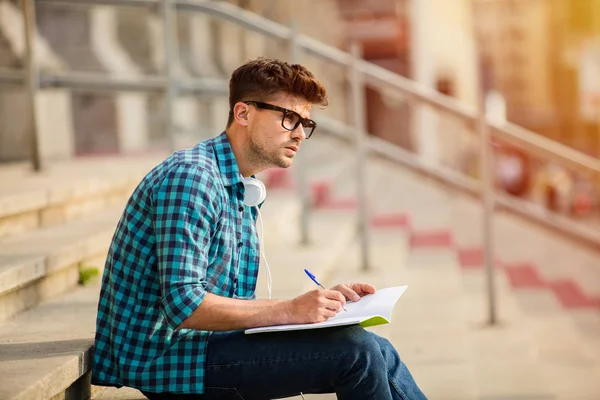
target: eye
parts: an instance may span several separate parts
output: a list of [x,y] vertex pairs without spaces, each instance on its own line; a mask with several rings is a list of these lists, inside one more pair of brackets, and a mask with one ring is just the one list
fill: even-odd
[[300,117],[296,114],[295,113],[287,112],[284,117],[285,122],[293,126],[294,125],[299,121]]
[[314,128],[316,125],[316,123],[312,120],[307,119],[309,120],[303,120],[303,127],[308,128]]

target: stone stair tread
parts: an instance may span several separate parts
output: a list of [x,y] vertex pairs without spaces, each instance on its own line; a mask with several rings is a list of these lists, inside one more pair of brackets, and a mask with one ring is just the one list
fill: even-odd
[[[119,389],[115,388],[106,388],[91,398],[94,400],[146,400],[146,397],[141,394],[138,390],[124,387]],[[335,394],[313,395],[308,395],[304,395],[307,400],[312,399],[318,399],[322,400],[331,399],[336,399]],[[302,400],[301,396],[293,396],[295,397],[285,398],[288,400]]]
[[34,210],[73,199],[89,196],[118,187],[135,184],[142,176],[163,159],[164,155],[152,155],[124,157],[119,158],[109,157],[86,159],[77,159],[54,163],[48,166],[46,170],[37,174],[28,169],[8,169],[4,171],[0,168],[0,182],[4,183],[0,187],[0,217],[8,216]]
[[81,260],[87,256],[95,254],[102,251],[104,247],[108,247],[109,241],[113,233],[123,208],[118,206],[82,218],[63,225],[44,228],[10,237],[0,240],[0,293],[19,287],[51,271]]
[[6,400],[47,399],[63,391],[82,375],[89,367],[90,356],[89,352],[92,345],[95,327],[95,316],[99,290],[99,286],[79,287],[67,295],[43,303],[34,308],[20,314],[8,321],[4,321],[0,326],[0,398]]
[[141,394],[141,392],[136,389],[126,387],[118,388],[111,387],[101,390],[99,393],[92,397],[93,400],[147,400],[147,398]]

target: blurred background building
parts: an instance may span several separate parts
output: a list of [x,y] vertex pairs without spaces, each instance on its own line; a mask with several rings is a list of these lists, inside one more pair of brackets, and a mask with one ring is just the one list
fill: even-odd
[[600,2],[593,0],[514,0],[482,1],[476,3],[477,36],[482,49],[482,56],[491,75],[490,86],[500,91],[506,97],[508,120],[592,155],[598,156],[600,149],[599,119],[600,111],[598,100],[600,77],[599,59],[600,49]]

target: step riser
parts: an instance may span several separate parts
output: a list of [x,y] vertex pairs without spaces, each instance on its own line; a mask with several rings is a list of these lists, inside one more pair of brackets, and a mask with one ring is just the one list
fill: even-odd
[[60,204],[47,205],[42,208],[11,214],[0,218],[0,238],[4,238],[32,231],[36,229],[64,224],[82,217],[96,213],[116,205],[125,204],[133,190],[135,186],[130,185],[106,192],[97,193],[90,197],[72,199]]
[[[91,363],[91,347],[77,357],[71,357],[61,368],[56,370],[35,385],[10,400],[29,400],[33,399],[66,400],[85,400],[90,398],[91,391],[88,379],[85,375],[82,378],[82,371],[90,371]],[[74,382],[67,388],[61,387],[63,382]]]
[[[106,389],[104,387],[94,386],[90,384],[91,380],[91,370],[82,376],[63,392],[60,393],[48,399],[49,400],[87,400],[92,398],[96,395]],[[140,396],[141,399],[141,393]]]
[[0,321],[6,320],[24,311],[37,305],[41,302],[49,299],[64,293],[75,287],[79,284],[80,273],[79,272],[81,267],[93,267],[98,268],[100,274],[103,270],[104,262],[108,248],[106,249],[71,263],[65,266],[57,267],[47,274],[22,286],[2,294],[0,294]]

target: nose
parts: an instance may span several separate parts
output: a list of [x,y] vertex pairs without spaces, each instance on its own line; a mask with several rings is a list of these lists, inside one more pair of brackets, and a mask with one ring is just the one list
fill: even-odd
[[299,124],[299,125],[292,133],[291,137],[294,138],[298,139],[300,141],[304,141],[302,140],[306,139],[306,134],[302,125],[303,124]]

